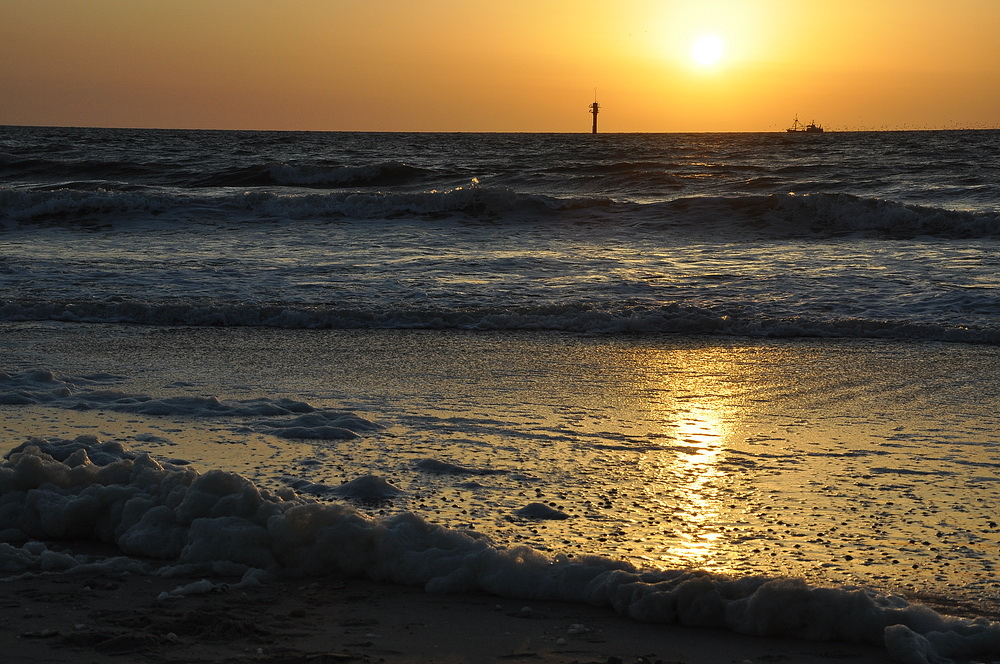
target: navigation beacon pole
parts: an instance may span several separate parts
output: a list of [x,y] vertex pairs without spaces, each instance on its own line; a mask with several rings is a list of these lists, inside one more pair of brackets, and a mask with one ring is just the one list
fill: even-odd
[[590,113],[593,114],[593,119],[592,134],[598,134],[598,121],[599,105],[596,99],[596,90],[595,92],[595,100],[590,106]]

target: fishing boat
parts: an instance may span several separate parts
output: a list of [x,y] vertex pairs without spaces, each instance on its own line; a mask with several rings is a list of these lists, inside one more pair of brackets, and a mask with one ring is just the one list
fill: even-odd
[[786,129],[787,132],[792,133],[797,133],[801,132],[806,133],[824,133],[824,128],[820,125],[818,125],[813,121],[807,124],[800,123],[797,116],[796,116],[793,123],[793,126]]

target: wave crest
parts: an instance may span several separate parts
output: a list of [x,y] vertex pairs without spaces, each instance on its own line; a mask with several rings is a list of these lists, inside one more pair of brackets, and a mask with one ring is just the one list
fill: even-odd
[[160,192],[82,191],[69,189],[41,190],[0,189],[0,219],[26,223],[66,223],[95,222],[108,224],[154,218],[175,223],[193,223],[223,219],[236,222],[250,220],[312,220],[349,219],[390,221],[397,218],[439,218],[449,216],[481,219],[491,221],[543,220],[552,214],[612,205],[611,200],[587,198],[565,199],[542,195],[516,193],[508,189],[473,186],[409,193],[355,192],[284,194],[257,190],[237,193],[175,194]]
[[819,193],[804,195],[757,195],[733,197],[693,197],[645,205],[639,216],[644,226],[666,229],[692,227],[702,232],[725,233],[735,231],[773,237],[827,237],[860,234],[899,238],[926,236],[958,239],[1000,236],[1000,215],[920,206],[881,199],[860,197],[843,193]]
[[[279,193],[257,189],[243,192],[175,193],[164,191],[132,191],[57,189],[0,189],[0,220],[28,223],[71,224],[87,223],[114,224],[152,218],[170,223],[306,220],[377,220],[388,223],[401,218],[457,218],[502,223],[566,221],[670,231],[694,230],[724,237],[733,234],[775,237],[831,237],[859,234],[895,238],[926,236],[958,239],[1000,237],[1000,213],[949,210],[839,193],[792,195],[705,196],[646,203],[617,201],[600,197],[567,198],[519,192],[506,188],[481,186],[474,182],[471,186],[416,192],[373,192]],[[293,169],[286,174],[288,178],[307,180],[315,176]],[[342,178],[368,177],[352,170]],[[328,178],[329,173],[316,175],[317,181]]]
[[77,301],[0,301],[0,322],[51,321],[82,323],[118,323],[172,326],[268,327],[283,329],[419,329],[489,331],[537,331],[594,334],[667,334],[722,335],[777,338],[795,337],[901,339],[987,344],[1000,344],[1000,331],[994,327],[854,317],[776,317],[745,311],[740,316],[692,305],[673,303],[651,308],[598,309],[584,303],[552,307],[500,307],[472,306],[449,309],[420,309],[340,308],[328,305],[312,305],[205,302]]

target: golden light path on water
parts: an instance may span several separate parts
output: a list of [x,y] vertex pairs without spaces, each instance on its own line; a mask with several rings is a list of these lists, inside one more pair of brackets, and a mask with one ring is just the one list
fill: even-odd
[[648,363],[645,372],[650,383],[645,391],[648,401],[640,407],[647,409],[651,423],[658,425],[665,444],[662,449],[649,451],[639,462],[640,473],[648,478],[651,504],[672,513],[679,523],[672,533],[649,539],[653,545],[649,561],[663,565],[720,569],[716,556],[723,534],[719,523],[726,519],[719,488],[725,482],[727,472],[719,464],[728,441],[732,391],[730,384],[732,368],[720,354],[662,351],[642,358]]
[[725,440],[720,419],[709,406],[692,409],[687,418],[671,423],[678,438],[684,444],[689,444],[693,447],[678,454],[669,462],[679,476],[691,478],[686,487],[687,502],[680,502],[679,510],[686,515],[687,522],[692,532],[684,533],[666,549],[665,557],[679,558],[693,565],[703,564],[710,559],[720,535],[717,529],[717,522],[721,514],[715,489],[714,483],[723,473],[716,465]]
[[[277,488],[299,481],[332,488],[365,474],[376,474],[404,490],[391,504],[355,505],[372,518],[408,510],[442,526],[478,531],[503,546],[524,545],[563,555],[600,555],[665,569],[699,569],[736,575],[798,575],[819,584],[848,583],[944,597],[956,592],[1000,608],[997,516],[1000,419],[987,395],[996,393],[1000,361],[995,349],[847,341],[790,342],[731,339],[618,339],[385,332],[373,334],[224,329],[140,332],[105,346],[74,330],[59,328],[29,338],[42,357],[27,366],[59,366],[67,374],[116,374],[112,387],[127,397],[217,396],[222,401],[281,397],[359,413],[383,427],[348,442],[281,439],[240,418],[139,415],[99,408],[0,406],[11,415],[0,428],[11,445],[34,436],[65,438],[87,433],[166,458],[188,460],[199,469],[219,468],[244,473],[262,486]],[[518,511],[535,502],[562,513],[562,518],[533,518]],[[306,499],[337,500],[305,488]]]

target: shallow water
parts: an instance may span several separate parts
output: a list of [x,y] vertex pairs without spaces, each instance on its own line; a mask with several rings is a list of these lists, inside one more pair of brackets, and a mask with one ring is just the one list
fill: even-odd
[[[54,366],[65,376],[100,373],[116,391],[161,399],[179,396],[216,396],[224,401],[293,398],[316,407],[351,411],[382,427],[353,440],[290,440],[267,433],[248,417],[170,414],[150,416],[99,408],[79,411],[55,405],[3,406],[3,435],[12,446],[32,435],[63,437],[89,432],[170,459],[188,459],[202,469],[229,468],[271,487],[292,486],[321,500],[339,500],[329,490],[367,473],[379,476],[405,492],[394,499],[358,507],[373,516],[409,510],[444,525],[481,531],[501,543],[526,543],[538,549],[571,554],[596,553],[661,568],[698,568],[738,575],[794,575],[820,583],[856,584],[971,606],[993,615],[1000,607],[995,573],[999,532],[994,507],[1000,499],[997,413],[991,396],[1000,392],[1000,355],[994,347],[848,340],[766,340],[700,337],[609,338],[529,333],[157,328],[19,324],[6,328],[3,340],[21,367]],[[558,519],[521,518],[516,511],[539,502],[569,517]]]

